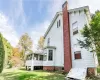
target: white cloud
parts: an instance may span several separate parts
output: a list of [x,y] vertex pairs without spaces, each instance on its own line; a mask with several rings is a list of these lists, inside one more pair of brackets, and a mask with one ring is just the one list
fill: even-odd
[[16,31],[15,31],[13,26],[9,24],[11,23],[7,22],[10,20],[6,17],[8,16],[6,16],[2,13],[0,13],[0,31],[6,39],[10,42],[12,46],[16,46],[17,42],[18,44],[18,39]]

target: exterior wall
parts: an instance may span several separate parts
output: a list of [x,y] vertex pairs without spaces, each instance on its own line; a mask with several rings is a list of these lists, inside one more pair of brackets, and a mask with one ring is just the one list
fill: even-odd
[[69,20],[69,16],[67,8],[67,2],[65,2],[63,6],[63,37],[64,43],[63,41],[64,47],[64,68],[65,72],[69,72],[72,67],[72,63],[71,54],[71,50],[70,37],[70,31]]
[[32,66],[32,60],[27,60],[25,64],[27,66]]
[[[84,39],[84,37],[83,39],[80,33],[80,30],[82,30],[85,24],[88,24],[88,20],[86,14],[85,15],[84,11],[81,11],[80,15],[78,10],[76,13],[73,12],[69,14],[70,16],[70,20],[69,18],[70,22],[70,30],[71,44],[72,59],[72,67],[97,67],[95,65],[94,56],[93,58],[93,53],[91,53],[85,49],[83,48],[81,48],[79,47],[77,39],[85,40]],[[79,33],[75,35],[73,35],[72,24],[77,21],[78,23],[78,29]],[[79,59],[75,60],[74,57],[74,53],[76,50],[80,50],[81,52],[82,59]]]
[[[54,66],[64,66],[64,58],[63,45],[63,24],[62,15],[60,14],[55,21],[52,27],[46,37],[44,42],[44,46],[47,46],[47,41],[49,37],[50,39],[50,45],[48,46],[55,46],[56,48],[54,54],[54,64],[53,65],[47,62],[48,63],[44,62],[45,63],[44,66],[48,65],[51,66],[49,65]],[[61,21],[61,25],[58,29],[57,26],[57,21],[60,20]],[[48,52],[48,51],[47,50],[47,52]]]

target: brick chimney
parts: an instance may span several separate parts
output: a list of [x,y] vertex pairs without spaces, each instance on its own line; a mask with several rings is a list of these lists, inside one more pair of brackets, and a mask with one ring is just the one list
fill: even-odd
[[70,37],[70,31],[69,18],[68,8],[67,5],[68,5],[67,1],[62,5],[63,17],[63,38],[64,42],[63,40],[64,44],[64,70],[65,72],[69,72],[72,67],[72,63],[71,54],[71,50]]

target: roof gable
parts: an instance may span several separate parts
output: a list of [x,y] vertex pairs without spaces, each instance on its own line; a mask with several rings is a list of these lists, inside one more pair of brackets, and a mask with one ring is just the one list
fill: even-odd
[[44,39],[45,38],[51,29],[54,23],[60,14],[61,16],[62,14],[62,12],[57,12],[51,23],[48,28],[44,35]]

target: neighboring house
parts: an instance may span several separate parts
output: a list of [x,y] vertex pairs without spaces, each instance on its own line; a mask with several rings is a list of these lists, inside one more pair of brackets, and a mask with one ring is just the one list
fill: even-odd
[[88,6],[81,7],[73,9],[68,10],[67,6],[67,2],[65,2],[62,6],[62,12],[57,12],[55,16],[47,30],[44,36],[45,41],[44,42],[44,52],[43,56],[44,60],[41,62],[43,62],[42,67],[43,65],[43,70],[63,70],[64,68],[64,71],[68,72],[72,69],[70,68],[87,68],[88,72],[95,73],[96,68],[98,64],[98,62],[96,54],[86,50],[85,48],[81,48],[79,47],[77,39],[85,40],[84,39],[79,31],[82,30],[85,24],[89,25],[90,20],[91,20],[89,8]]

